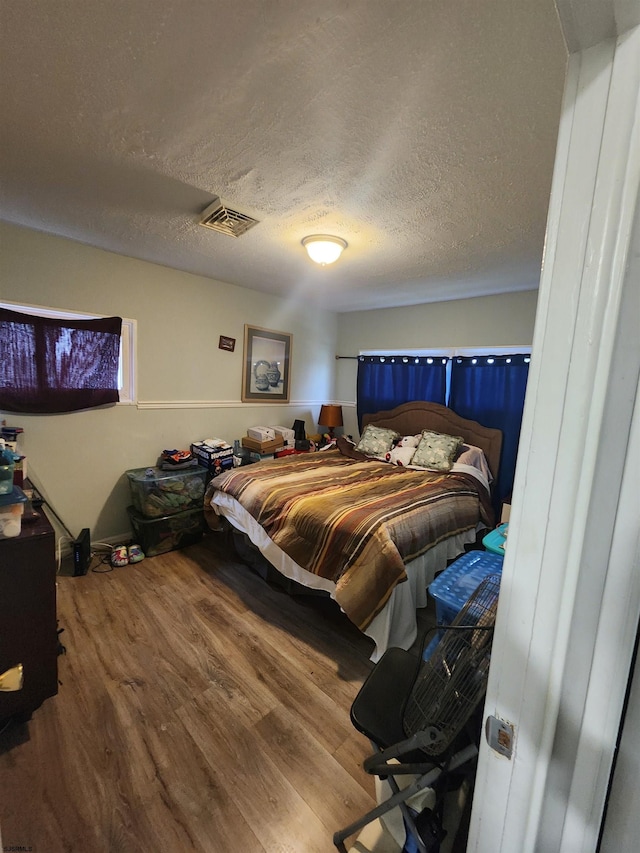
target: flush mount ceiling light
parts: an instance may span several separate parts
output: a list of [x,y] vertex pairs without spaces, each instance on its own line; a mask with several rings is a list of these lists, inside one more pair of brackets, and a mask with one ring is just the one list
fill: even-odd
[[336,261],[347,246],[347,242],[340,238],[327,235],[312,235],[302,239],[302,245],[305,247],[310,258],[315,262],[322,265],[330,264]]

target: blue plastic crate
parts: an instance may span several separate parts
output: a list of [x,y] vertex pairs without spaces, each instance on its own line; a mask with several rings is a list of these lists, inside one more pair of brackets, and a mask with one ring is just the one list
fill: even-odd
[[434,580],[428,587],[429,594],[434,598],[436,605],[436,619],[438,625],[446,625],[450,624],[485,577],[495,573],[501,573],[504,558],[499,555],[485,551],[474,550],[468,552],[457,559]]

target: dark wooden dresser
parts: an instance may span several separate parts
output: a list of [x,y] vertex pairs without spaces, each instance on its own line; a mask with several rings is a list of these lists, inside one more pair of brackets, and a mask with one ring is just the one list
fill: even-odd
[[0,721],[13,717],[22,720],[27,720],[45,699],[56,694],[58,689],[57,666],[56,569],[54,529],[42,511],[38,520],[22,523],[21,534],[17,537],[0,539],[0,674],[21,663],[23,667],[24,679],[22,690],[14,692],[0,692]]

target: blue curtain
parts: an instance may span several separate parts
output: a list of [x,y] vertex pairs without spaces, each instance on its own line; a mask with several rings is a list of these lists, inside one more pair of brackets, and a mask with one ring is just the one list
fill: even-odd
[[448,359],[440,357],[393,356],[359,356],[357,383],[357,411],[359,428],[361,431],[363,415],[390,409],[407,402],[418,400],[424,400],[444,404],[446,392],[446,367]]
[[499,476],[495,485],[495,504],[498,509],[501,500],[510,494],[512,489],[530,359],[529,355],[516,354],[507,356],[455,357],[452,362],[451,384],[449,406],[460,415],[477,421],[486,426],[501,429],[503,433],[503,441]]

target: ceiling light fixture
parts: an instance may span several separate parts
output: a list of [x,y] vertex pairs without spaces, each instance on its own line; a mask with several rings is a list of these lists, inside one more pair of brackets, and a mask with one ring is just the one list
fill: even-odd
[[321,265],[331,264],[337,260],[348,245],[346,241],[337,237],[326,235],[312,235],[302,239],[302,244],[306,249],[310,258],[315,262]]

